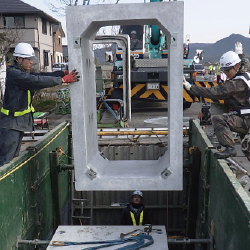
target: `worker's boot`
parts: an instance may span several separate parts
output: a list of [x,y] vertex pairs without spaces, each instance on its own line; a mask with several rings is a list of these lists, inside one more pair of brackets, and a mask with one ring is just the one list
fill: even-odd
[[224,151],[220,152],[217,152],[213,155],[218,159],[224,159],[230,157],[235,157],[237,154],[234,146],[227,146]]

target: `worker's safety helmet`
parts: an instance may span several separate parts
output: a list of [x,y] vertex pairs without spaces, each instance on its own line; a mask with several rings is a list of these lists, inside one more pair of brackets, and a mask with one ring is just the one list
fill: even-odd
[[133,34],[137,34],[135,30],[134,30],[130,33]]
[[143,193],[141,191],[137,190],[133,192],[132,197],[135,195],[139,195],[142,199],[143,197]]
[[13,56],[18,57],[30,59],[36,59],[35,55],[34,50],[30,44],[26,43],[20,43],[18,44],[17,44],[14,51]]
[[228,70],[232,67],[234,66],[241,61],[241,60],[238,55],[238,54],[232,51],[229,51],[225,53],[221,56],[220,61],[220,68],[223,70]]

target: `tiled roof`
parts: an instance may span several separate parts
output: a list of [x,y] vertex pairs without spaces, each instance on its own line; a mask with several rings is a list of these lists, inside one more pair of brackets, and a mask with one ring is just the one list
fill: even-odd
[[0,0],[0,12],[3,13],[18,13],[22,12],[23,13],[27,13],[31,12],[33,13],[38,12],[42,12],[42,11],[34,7],[19,0]]
[[53,25],[52,28],[53,33],[56,33],[57,29],[58,31],[59,25]]
[[59,23],[59,21],[58,21],[41,10],[34,7],[20,0],[0,0],[0,14],[18,14],[16,13],[24,14],[37,14],[41,16],[42,17],[46,18],[52,22],[53,23]]

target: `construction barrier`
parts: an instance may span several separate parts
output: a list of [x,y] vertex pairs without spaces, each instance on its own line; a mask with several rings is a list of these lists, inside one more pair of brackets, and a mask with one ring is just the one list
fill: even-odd
[[[138,98],[147,99],[145,98],[156,100],[167,100],[168,98],[168,86],[166,85],[160,85],[160,89],[158,90],[147,90],[147,88],[146,84],[137,84],[136,86],[132,86],[131,93],[131,97],[134,98]],[[206,102],[211,103],[209,102],[216,103],[224,103],[224,101],[222,100],[212,100],[208,98],[203,98],[198,96],[194,96],[192,95],[184,89],[183,90],[183,100],[190,103],[195,102]],[[216,82],[200,82],[196,81],[191,83],[194,84],[200,87],[211,87],[216,86],[219,84]],[[109,96],[114,89],[115,88],[108,88],[110,89],[106,89],[106,95]],[[119,88],[123,88],[122,84]]]

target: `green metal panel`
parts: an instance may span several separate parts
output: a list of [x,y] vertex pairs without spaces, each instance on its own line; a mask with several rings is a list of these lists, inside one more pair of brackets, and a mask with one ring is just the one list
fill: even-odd
[[[19,236],[23,239],[45,239],[52,228],[52,211],[51,188],[49,166],[49,152],[55,149],[61,145],[66,155],[68,151],[68,139],[69,127],[67,123],[62,123],[48,134],[44,136],[43,140],[37,142],[30,147],[28,151],[21,154],[17,159],[12,161],[8,164],[0,168],[0,244],[0,249],[7,250],[16,249],[15,247],[17,236]],[[61,209],[68,201],[69,194],[68,191],[68,171],[60,173],[60,181]],[[64,156],[60,158],[60,162],[67,163],[67,158]],[[30,249],[30,246],[23,246],[18,249]]]
[[[196,146],[202,151],[202,163],[199,184],[199,202],[198,213],[199,215],[196,222],[197,228],[197,238],[209,238],[212,231],[214,230],[214,240],[216,249],[223,250],[250,249],[250,198],[244,190],[224,160],[218,160],[212,155],[215,151],[212,146],[206,135],[199,125],[196,121],[191,121],[190,126],[190,130],[191,134],[190,139],[190,146]],[[209,249],[209,247],[204,245],[199,247],[197,244],[196,249]]]

